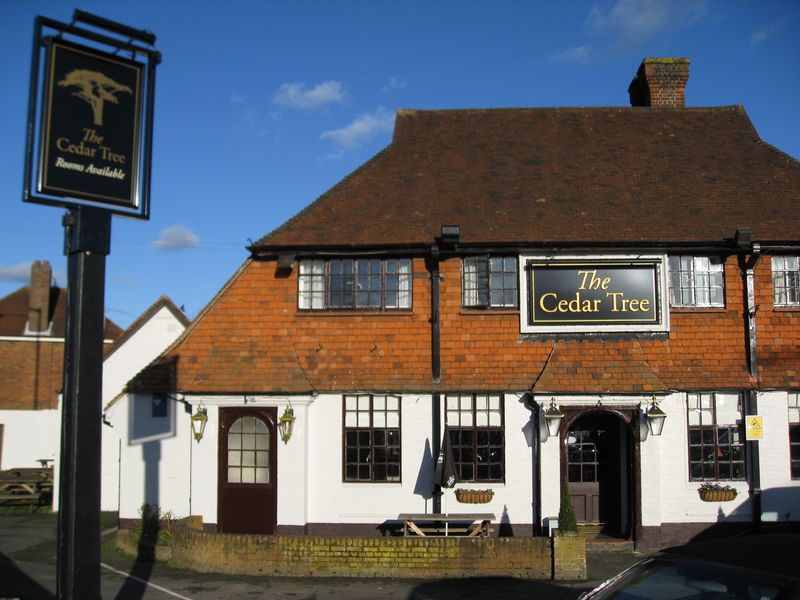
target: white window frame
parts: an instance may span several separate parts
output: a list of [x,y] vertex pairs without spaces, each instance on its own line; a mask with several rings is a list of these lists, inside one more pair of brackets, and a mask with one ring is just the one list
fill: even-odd
[[[724,273],[725,261],[723,257],[714,256],[669,255],[668,262],[670,271],[669,276],[669,288],[670,306],[677,308],[725,308],[725,277]],[[721,301],[714,300],[714,292],[718,288]]]
[[775,307],[782,308],[795,308],[800,307],[800,257],[787,255],[788,256],[775,256],[771,257],[772,267],[773,299]]
[[[516,257],[505,255],[480,255],[462,257],[462,307],[467,308],[508,309],[516,309],[519,304],[519,284],[518,273],[519,265]],[[513,289],[507,285],[509,275],[513,280],[514,302],[496,301],[493,297],[498,291],[505,297],[505,291]],[[500,270],[494,269],[498,261],[502,261]],[[514,265],[515,271],[506,270],[510,264]]]

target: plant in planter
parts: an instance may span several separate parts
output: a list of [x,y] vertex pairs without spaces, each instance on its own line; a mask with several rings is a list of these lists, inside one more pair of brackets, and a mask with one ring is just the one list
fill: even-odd
[[493,489],[480,490],[460,489],[455,490],[455,494],[457,501],[462,503],[479,504],[487,503],[491,501],[494,495]]
[[716,502],[729,501],[735,499],[738,493],[736,489],[728,485],[722,485],[717,483],[705,482],[698,489],[698,493],[702,501],[707,502]]
[[559,533],[570,532],[577,532],[577,522],[568,489],[564,486],[561,493],[561,502],[558,517]]

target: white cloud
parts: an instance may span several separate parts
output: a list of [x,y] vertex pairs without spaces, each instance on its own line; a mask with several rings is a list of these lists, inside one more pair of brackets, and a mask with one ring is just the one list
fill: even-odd
[[233,93],[230,95],[230,99],[231,103],[236,104],[244,104],[247,100],[246,96],[238,94]]
[[30,262],[26,263],[23,263],[7,267],[0,266],[0,281],[12,281],[28,283],[30,278],[31,264]]
[[615,0],[593,7],[589,16],[590,25],[597,31],[612,36],[618,46],[632,46],[643,43],[670,31],[691,25],[705,15],[708,9],[708,0]]
[[187,227],[182,225],[175,225],[166,228],[161,231],[158,238],[151,243],[151,247],[157,250],[164,251],[175,251],[198,246],[200,242],[199,237]]
[[394,115],[381,106],[372,113],[362,114],[349,124],[342,128],[323,132],[320,137],[334,142],[341,150],[357,148],[364,142],[379,135],[392,132],[394,125]]
[[759,27],[752,32],[750,40],[750,45],[751,49],[755,49],[763,43],[769,40],[779,32],[783,27],[785,23],[786,19],[780,19],[769,25]]
[[587,46],[578,46],[553,53],[547,58],[553,62],[580,63],[589,60],[591,53],[591,48]]
[[399,79],[399,78],[393,76],[388,83],[381,88],[382,93],[387,93],[407,87],[409,81]]
[[325,81],[309,89],[305,83],[299,82],[282,84],[273,97],[274,103],[288,109],[311,110],[335,103],[342,103],[346,97],[343,84],[338,81]]

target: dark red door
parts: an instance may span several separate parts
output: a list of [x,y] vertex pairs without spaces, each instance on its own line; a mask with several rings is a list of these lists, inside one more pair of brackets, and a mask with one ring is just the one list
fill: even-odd
[[274,534],[277,518],[277,482],[276,437],[277,408],[250,408],[220,408],[218,511],[218,524],[220,531],[227,533],[249,533]]
[[566,444],[568,489],[571,497],[576,518],[580,522],[602,524],[602,532],[618,536],[620,529],[621,489],[622,481],[620,471],[621,460],[619,438],[619,425],[615,417],[595,414],[581,418],[572,426],[567,435]]

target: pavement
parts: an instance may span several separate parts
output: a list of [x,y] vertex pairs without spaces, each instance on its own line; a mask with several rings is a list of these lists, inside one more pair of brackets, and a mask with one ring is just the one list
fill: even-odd
[[[174,567],[165,562],[142,562],[121,553],[116,549],[112,536],[107,536],[102,545],[101,584],[102,598],[120,600],[202,600],[223,598],[257,600],[464,600],[468,599],[507,600],[527,599],[546,600],[570,600],[639,559],[642,555],[632,552],[587,552],[588,582],[561,582],[525,580],[507,577],[444,579],[435,580],[256,577],[198,573]],[[56,515],[35,513],[31,514],[0,514],[0,599],[51,600],[55,598],[56,570]]]

